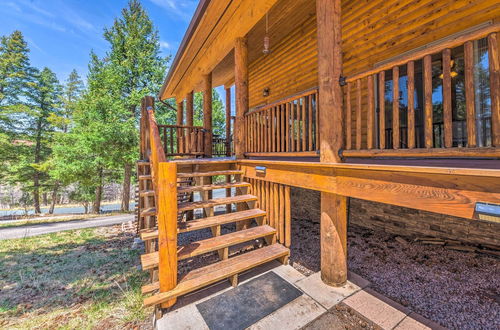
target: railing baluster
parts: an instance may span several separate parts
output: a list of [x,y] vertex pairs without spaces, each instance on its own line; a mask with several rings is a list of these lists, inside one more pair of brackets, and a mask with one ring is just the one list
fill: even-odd
[[361,79],[356,80],[356,149],[359,150],[361,149],[362,141],[362,111],[361,86]]
[[299,150],[304,151],[308,150],[307,149],[306,144],[306,98],[304,97],[300,99],[302,104],[302,116],[301,114],[302,122],[301,128],[302,138],[302,148]]
[[492,116],[491,115],[492,131],[492,146],[496,147],[500,147],[500,58],[498,40],[499,33],[493,33],[488,36],[489,71],[490,77],[491,110]]
[[367,96],[368,100],[367,101],[368,105],[367,122],[367,149],[374,149],[374,141],[373,137],[374,133],[374,117],[375,113],[374,104],[374,94],[373,75],[369,75],[367,79],[367,85],[368,91]]
[[451,49],[445,49],[442,53],[443,87],[442,85],[443,97],[443,109],[444,131],[444,143],[446,148],[452,147],[452,106],[451,65]]
[[290,104],[288,101],[285,105],[285,147],[285,151],[291,151],[290,144]]
[[467,135],[468,143],[468,147],[474,147],[477,145],[476,138],[475,111],[474,75],[474,64],[473,45],[473,41],[467,41],[464,45],[465,78],[465,87],[466,109]]
[[308,103],[308,149],[306,150],[310,151],[313,151],[313,119],[312,100],[312,95],[310,95],[307,97]]
[[385,132],[385,71],[381,71],[379,74],[379,95],[378,99],[379,111],[379,149],[386,149]]
[[424,114],[425,146],[427,148],[431,148],[433,145],[433,115],[432,92],[432,62],[431,55],[424,56],[424,68],[423,72],[424,86]]
[[281,104],[280,107],[280,115],[281,129],[280,134],[281,132],[281,146],[280,151],[282,152],[286,151],[285,146],[286,141],[285,139],[286,125],[285,116],[286,108],[286,104]]
[[407,65],[407,74],[408,78],[407,80],[408,102],[408,114],[407,112],[408,117],[407,121],[408,131],[408,148],[413,149],[415,146],[415,120],[414,97],[414,90],[415,86],[414,73],[414,61],[410,61]]
[[269,111],[270,116],[271,134],[270,140],[271,144],[271,150],[272,152],[276,152],[276,120],[275,122],[276,114],[276,108],[274,107],[272,107]]
[[295,135],[296,135],[295,128],[296,125],[295,120],[295,114],[296,106],[295,101],[292,101],[291,104],[291,109],[290,113],[291,117],[291,150],[289,150],[293,152],[297,151],[296,149],[296,145],[295,140],[296,142]]
[[392,123],[393,149],[400,149],[400,133],[399,126],[400,128],[399,109],[399,67],[395,66],[392,71],[393,77],[393,93],[392,116]]
[[345,125],[346,127],[346,149],[349,150],[352,148],[352,112],[351,99],[351,95],[352,83],[348,83],[347,85],[346,98],[346,115],[345,113],[346,119]]
[[318,150],[319,150],[320,146],[319,145],[320,141],[319,122],[319,111],[320,111],[318,103],[319,98],[318,97],[318,92],[317,90],[314,94],[315,102],[315,111],[316,115],[315,128],[315,134],[316,138],[315,143],[315,149]]

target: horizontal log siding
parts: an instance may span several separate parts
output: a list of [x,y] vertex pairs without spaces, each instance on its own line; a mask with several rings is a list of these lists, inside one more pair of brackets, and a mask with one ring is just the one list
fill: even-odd
[[[282,40],[270,40],[270,47],[271,53],[267,55],[263,54],[249,65],[249,100],[250,108],[271,103],[313,87],[317,86],[317,55],[316,16],[308,18]],[[268,97],[263,97],[263,90],[269,87],[270,93]],[[261,45],[253,45],[257,48]]]

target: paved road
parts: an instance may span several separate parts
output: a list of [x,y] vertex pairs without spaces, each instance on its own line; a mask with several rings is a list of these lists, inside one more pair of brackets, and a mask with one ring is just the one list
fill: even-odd
[[85,228],[108,226],[134,220],[134,215],[116,215],[118,216],[113,216],[94,218],[86,220],[76,220],[64,222],[48,223],[25,226],[15,227],[0,229],[0,240],[10,239],[34,236],[55,232]]

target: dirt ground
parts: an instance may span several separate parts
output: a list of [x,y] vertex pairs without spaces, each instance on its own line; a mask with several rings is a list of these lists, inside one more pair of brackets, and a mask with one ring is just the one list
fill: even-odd
[[379,330],[381,328],[355,312],[353,309],[342,303],[340,303],[333,307],[326,313],[322,315],[301,329],[304,330],[357,330],[361,329],[374,330]]
[[[476,253],[447,250],[441,246],[427,245],[400,238],[396,240],[396,236],[352,226],[348,230],[348,259],[349,269],[370,281],[372,288],[417,313],[450,329],[500,329],[500,259]],[[300,271],[308,275],[320,270],[319,224],[304,220],[293,219],[292,224],[292,237],[291,264]]]

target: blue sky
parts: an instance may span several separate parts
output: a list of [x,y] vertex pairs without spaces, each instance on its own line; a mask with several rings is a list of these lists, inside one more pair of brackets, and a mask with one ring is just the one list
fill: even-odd
[[[2,21],[0,25],[0,35],[10,34],[13,30],[19,30],[23,33],[31,51],[30,57],[32,65],[39,68],[48,67],[58,75],[59,80],[64,81],[72,70],[76,69],[82,77],[86,77],[89,54],[92,49],[101,57],[109,47],[103,37],[103,29],[112,25],[114,18],[120,16],[121,9],[127,6],[127,0],[0,0],[0,16]],[[198,0],[140,0],[159,31],[163,55],[175,54],[198,3]]]

